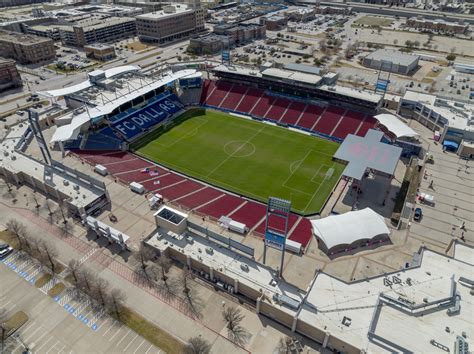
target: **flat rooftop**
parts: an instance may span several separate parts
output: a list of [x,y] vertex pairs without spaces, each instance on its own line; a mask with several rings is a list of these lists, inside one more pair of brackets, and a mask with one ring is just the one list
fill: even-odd
[[448,126],[462,130],[470,131],[474,131],[474,108],[474,104],[467,103],[446,99],[439,98],[433,95],[407,90],[403,98],[404,101],[408,101],[414,103],[421,103],[446,119]]
[[[28,124],[20,124],[12,127],[10,132],[0,146],[0,166],[13,173],[21,172],[25,175],[34,177],[36,180],[41,181],[71,198],[71,203],[80,208],[87,206],[105,193],[95,188],[90,188],[87,184],[71,178],[67,173],[58,173],[58,170],[52,168],[46,165],[42,162],[24,154],[15,151],[15,146],[28,127]],[[36,144],[36,140],[31,143]],[[77,186],[80,189],[76,190]],[[69,183],[64,183],[66,181]]]
[[414,55],[410,54],[406,54],[399,51],[390,50],[384,49],[379,49],[367,55],[366,58],[368,59],[380,61],[382,60],[392,62],[393,64],[407,66],[411,65],[415,61],[419,59],[419,56]]
[[17,33],[16,32],[0,31],[0,40],[3,40],[11,42],[18,44],[25,45],[35,44],[39,44],[47,42],[51,42],[51,39],[33,35]]
[[[323,328],[345,341],[369,352],[398,352],[427,353],[439,350],[429,342],[433,339],[449,348],[453,348],[455,337],[463,332],[468,333],[468,341],[472,343],[474,323],[472,295],[469,295],[470,288],[459,284],[458,279],[463,276],[473,280],[473,266],[465,263],[460,259],[447,257],[426,249],[421,256],[421,265],[417,268],[404,270],[394,274],[370,279],[356,283],[347,284],[323,273],[319,274],[309,295],[307,301],[311,306],[305,304],[298,319]],[[458,315],[450,316],[446,313],[446,308],[434,310],[421,316],[412,316],[388,305],[382,306],[375,328],[375,334],[405,349],[383,347],[370,340],[367,335],[376,306],[378,295],[383,293],[396,299],[400,297],[418,304],[443,298],[449,295],[453,275],[457,285],[457,289],[461,296],[461,309]],[[463,245],[457,245],[464,255],[474,259],[474,249]],[[350,326],[342,324],[344,317],[350,318]],[[400,280],[399,285],[393,282],[394,276]],[[445,331],[448,326],[451,332]]]
[[137,19],[153,20],[162,19],[175,16],[184,14],[185,13],[189,13],[194,11],[186,5],[184,4],[172,4],[174,5],[169,5],[164,7],[162,10],[148,13],[136,16]]
[[343,95],[363,100],[378,104],[382,99],[382,95],[372,92],[364,90],[348,87],[337,85],[332,85],[330,86],[326,85],[322,85],[319,89],[324,91],[333,92]]
[[308,72],[304,73],[296,71],[287,70],[275,68],[269,68],[262,71],[262,75],[286,80],[287,81],[295,81],[303,83],[312,85],[316,85],[320,83],[322,78],[318,75],[309,73]]

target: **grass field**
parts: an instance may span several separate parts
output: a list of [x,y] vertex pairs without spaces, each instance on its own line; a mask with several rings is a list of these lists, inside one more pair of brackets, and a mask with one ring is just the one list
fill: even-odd
[[291,200],[294,211],[305,215],[319,212],[340,176],[344,166],[331,160],[339,144],[256,121],[235,117],[224,113],[200,109],[185,112],[173,127],[152,133],[139,143],[137,153],[172,169],[233,192],[258,200],[266,202],[269,196],[273,196]]

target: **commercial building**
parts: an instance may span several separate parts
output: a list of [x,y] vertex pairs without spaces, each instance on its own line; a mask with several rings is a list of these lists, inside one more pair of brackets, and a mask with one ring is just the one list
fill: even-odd
[[293,10],[288,11],[285,13],[288,18],[288,20],[292,21],[301,22],[305,22],[310,21],[314,19],[316,13],[314,8],[306,7],[302,8],[298,8]]
[[8,7],[25,5],[41,3],[48,1],[50,0],[2,0],[0,3],[0,8],[3,7]]
[[265,26],[267,30],[276,31],[280,30],[286,27],[288,22],[288,18],[286,16],[274,15],[272,16],[264,16],[260,18],[260,24]]
[[341,7],[321,6],[315,6],[314,10],[316,14],[329,15],[349,15],[353,12],[351,7]]
[[22,82],[20,74],[19,74],[15,64],[15,61],[10,59],[0,59],[0,92],[1,92],[10,88],[22,86]]
[[363,65],[367,67],[379,70],[387,71],[400,74],[407,75],[412,72],[417,68],[419,60],[419,56],[408,54],[403,53],[398,51],[381,49],[373,52],[366,56],[363,60]]
[[33,64],[50,61],[56,58],[55,48],[52,40],[48,38],[44,38],[32,35],[21,34],[14,32],[0,31],[0,52],[2,56],[13,59],[23,64]]
[[448,33],[456,33],[460,34],[465,33],[469,31],[469,24],[466,24],[461,21],[457,22],[449,22],[444,20],[434,19],[426,19],[422,17],[416,17],[407,19],[406,24],[407,27],[418,29],[429,30],[437,32]]
[[398,112],[402,116],[415,119],[435,132],[438,132],[437,135],[442,143],[447,145],[451,150],[459,151],[459,147],[463,145],[471,145],[474,140],[474,105],[466,103],[439,98],[433,95],[421,93],[408,90],[400,100]]
[[96,44],[88,45],[84,46],[85,53],[87,57],[93,58],[101,61],[105,61],[113,59],[116,55],[114,46],[112,45],[107,45],[98,43]]
[[218,25],[214,27],[214,34],[220,35],[224,35],[228,36],[230,43],[237,46],[251,42],[255,40],[264,38],[266,34],[266,30],[265,26],[258,24],[240,24],[236,25],[230,24],[224,24],[222,25]]
[[190,43],[188,47],[188,51],[198,55],[207,55],[219,53],[222,50],[231,47],[229,37],[225,35],[217,35],[212,33],[206,35],[198,36],[190,39]]
[[136,18],[137,24],[137,31],[140,39],[149,42],[162,43],[171,42],[189,37],[194,34],[204,31],[204,10],[199,7],[193,8],[184,4],[170,4],[172,5],[163,6],[162,10],[137,16]]
[[64,44],[72,46],[82,47],[88,44],[113,42],[132,37],[136,35],[136,26],[134,18],[124,17],[97,18],[92,17],[87,19],[80,21],[73,25],[62,25],[58,27],[61,39]]

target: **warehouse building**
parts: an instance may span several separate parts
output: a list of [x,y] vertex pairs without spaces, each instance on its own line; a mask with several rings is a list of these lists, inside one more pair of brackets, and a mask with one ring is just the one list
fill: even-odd
[[406,54],[398,51],[381,49],[373,52],[366,56],[363,60],[363,65],[373,69],[387,71],[404,75],[407,75],[415,71],[418,65],[419,60],[419,56],[414,55],[410,54]]
[[204,31],[204,10],[199,7],[192,8],[184,4],[172,4],[165,6],[159,11],[136,16],[138,34],[140,39],[147,42],[162,43],[171,42],[189,37],[194,34]]
[[0,31],[0,52],[3,57],[10,58],[15,60],[22,64],[35,64],[54,60],[56,56],[55,49],[52,39],[31,35],[27,35],[14,32]]

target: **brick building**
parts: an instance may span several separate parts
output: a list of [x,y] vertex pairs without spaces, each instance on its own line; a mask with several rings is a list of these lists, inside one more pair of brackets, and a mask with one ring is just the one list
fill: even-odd
[[30,35],[22,34],[14,32],[0,31],[0,52],[3,57],[10,58],[15,60],[22,64],[35,64],[54,60],[56,56],[55,47],[53,42],[51,39]]

